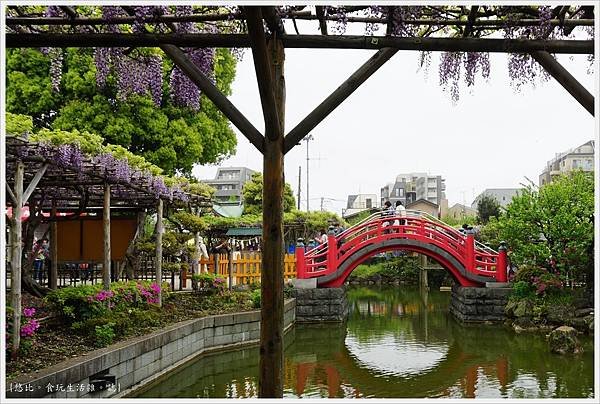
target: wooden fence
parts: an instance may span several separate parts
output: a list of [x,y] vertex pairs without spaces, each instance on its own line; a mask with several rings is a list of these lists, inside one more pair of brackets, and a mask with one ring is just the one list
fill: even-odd
[[[213,254],[207,259],[200,259],[200,271],[217,274],[227,280],[231,279],[232,285],[260,283],[261,275],[262,257],[260,253],[235,253],[231,255],[227,254]],[[296,277],[296,260],[294,254],[286,254],[284,258],[284,279],[286,282]],[[232,259],[230,264],[230,255]]]
[[[227,285],[259,284],[261,280],[261,274],[262,258],[261,253],[239,253],[235,252],[231,264],[231,276],[229,254],[213,254],[207,259],[200,259],[200,269],[205,272],[216,273],[227,281]],[[58,276],[57,283],[59,287],[76,286],[83,284],[94,284],[102,282],[102,263],[95,261],[59,261],[58,266]],[[163,270],[163,282],[168,282],[172,290],[191,289],[191,270],[179,270]],[[143,255],[140,260],[140,265],[133,275],[135,280],[155,280],[154,256]],[[296,277],[296,260],[294,254],[286,254],[284,258],[284,278],[286,282]],[[42,271],[32,273],[33,278],[43,286],[49,286],[48,273],[48,266],[44,266]],[[127,272],[121,271],[116,262],[112,264],[111,277],[112,282],[127,280]],[[10,290],[10,266],[7,266],[6,275],[6,285]],[[215,261],[218,268],[215,272]]]

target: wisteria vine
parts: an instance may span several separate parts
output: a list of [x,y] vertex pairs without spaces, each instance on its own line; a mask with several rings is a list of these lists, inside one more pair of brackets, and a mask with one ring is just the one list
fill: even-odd
[[[469,7],[407,6],[327,6],[323,7],[325,17],[332,22],[328,26],[334,34],[345,34],[351,16],[372,17],[380,23],[365,22],[365,35],[374,35],[384,25],[386,35],[401,37],[437,36],[458,37],[469,35],[479,38],[499,31],[506,39],[541,39],[564,38],[572,35],[573,28],[556,27],[551,24],[552,19],[564,19],[593,18],[585,6],[571,8],[542,6],[538,7],[518,6],[478,6],[480,21],[503,20],[505,26],[472,28],[468,34],[462,26],[445,25],[434,21],[465,18],[469,13]],[[162,91],[163,76],[168,74],[169,92],[168,98],[173,104],[198,110],[200,106],[200,91],[190,79],[176,66],[170,72],[163,72],[162,56],[134,51],[127,54],[124,48],[96,48],[94,56],[96,67],[96,80],[99,88],[104,88],[111,72],[116,75],[117,99],[124,100],[135,94],[151,96],[155,104],[159,105],[164,101]],[[243,23],[236,19],[241,13],[237,7],[203,7],[204,12],[225,12],[230,18],[220,26],[216,23],[206,23],[180,22],[175,25],[160,23],[157,18],[166,15],[184,16],[199,12],[199,8],[190,6],[139,6],[127,8],[130,14],[133,9],[135,20],[132,25],[133,32],[170,32],[174,27],[177,33],[228,32],[239,23],[238,32],[243,28]],[[458,101],[460,94],[460,86],[463,80],[467,87],[473,86],[478,75],[487,79],[490,73],[489,54],[470,52],[449,52],[441,54],[438,72],[441,87],[449,93],[453,101]],[[508,72],[512,87],[518,92],[524,84],[532,84],[548,78],[546,71],[528,54],[522,53],[508,54]],[[214,49],[204,48],[184,49],[193,63],[206,75],[214,79]],[[52,89],[59,91],[62,65],[62,50],[53,48],[43,50],[51,59]],[[102,6],[103,18],[112,18],[129,15],[124,6]],[[289,18],[300,7],[285,6],[276,8],[281,18]],[[519,26],[513,22],[523,18],[538,18],[539,24],[531,26]],[[49,6],[45,13],[47,17],[65,16],[59,6]],[[430,67],[431,53],[423,52],[420,58],[421,66]],[[121,27],[116,24],[106,24],[103,29],[111,33],[121,33]],[[593,38],[594,32],[593,27],[582,27],[588,37]],[[413,22],[420,19],[427,19],[435,23],[427,25],[420,25]],[[595,56],[589,55],[588,59],[591,67]],[[233,50],[239,59],[242,52]]]

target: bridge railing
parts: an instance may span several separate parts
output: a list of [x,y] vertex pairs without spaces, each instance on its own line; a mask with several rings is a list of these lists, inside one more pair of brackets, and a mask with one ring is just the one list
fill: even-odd
[[303,270],[304,276],[309,277],[321,276],[333,272],[338,268],[339,264],[348,258],[356,251],[371,243],[400,238],[412,239],[436,245],[451,254],[460,262],[464,263],[466,269],[472,273],[489,277],[494,277],[498,266],[498,252],[485,245],[474,240],[473,235],[468,235],[463,233],[432,216],[420,211],[407,210],[404,214],[399,215],[385,211],[375,213],[337,235],[329,235],[327,243],[321,244],[303,256],[305,264]]

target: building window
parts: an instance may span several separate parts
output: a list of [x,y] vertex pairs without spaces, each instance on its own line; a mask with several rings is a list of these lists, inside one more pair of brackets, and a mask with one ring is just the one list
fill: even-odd
[[366,208],[370,209],[371,207],[372,209],[372,200],[369,198],[367,198],[366,201]]

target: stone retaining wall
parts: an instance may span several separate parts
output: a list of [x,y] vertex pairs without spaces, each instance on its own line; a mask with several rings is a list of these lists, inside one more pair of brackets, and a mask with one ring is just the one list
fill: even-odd
[[463,323],[482,322],[503,322],[505,319],[505,307],[512,288],[463,287],[454,285],[452,289],[450,308],[450,313],[456,318]]
[[348,303],[346,295],[346,290],[343,288],[315,288],[311,289],[293,289],[293,295],[296,301],[296,322],[325,322],[329,321],[336,322],[341,322],[346,320],[348,315]]
[[[25,375],[7,382],[7,397],[14,398],[97,398],[110,397],[137,384],[142,384],[154,375],[176,364],[185,362],[205,352],[231,347],[258,343],[260,336],[260,311],[210,316],[174,324],[154,333],[118,343],[82,356],[65,361],[36,373]],[[116,389],[90,392],[88,387],[93,377],[104,372],[116,377]],[[284,324],[286,328],[295,322],[295,303],[293,299],[285,301],[284,314]],[[72,390],[79,390],[82,385],[84,391],[68,391],[70,384]],[[47,392],[50,385],[55,391]]]

